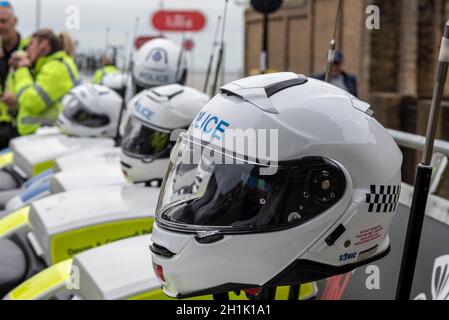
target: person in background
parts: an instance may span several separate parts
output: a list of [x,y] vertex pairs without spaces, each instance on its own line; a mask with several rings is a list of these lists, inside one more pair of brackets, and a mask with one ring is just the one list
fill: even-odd
[[[343,71],[343,65],[344,59],[343,55],[340,51],[336,51],[334,62],[332,69],[331,78],[330,83],[335,86],[340,88],[348,92],[358,98],[358,93],[357,78],[353,75],[350,74]],[[325,73],[315,75],[311,77],[316,79],[324,81],[325,79]]]
[[101,62],[100,62],[102,67],[94,73],[94,75],[91,81],[95,84],[103,84],[103,80],[106,75],[109,74],[118,72],[122,71],[120,69],[116,67],[111,57],[104,54],[101,58]]
[[26,50],[29,40],[28,38],[23,38],[16,29],[18,19],[15,15],[13,7],[9,1],[0,1],[0,88],[0,150],[8,147],[9,141],[18,135],[13,114],[8,110],[16,108],[16,100],[13,91],[13,87],[12,74],[8,63],[14,52]]
[[64,95],[80,83],[80,76],[76,65],[72,57],[75,52],[75,47],[70,37],[67,33],[63,33],[56,35],[51,29],[41,29],[33,34],[27,49],[27,54],[13,57],[10,62],[11,66],[14,70],[14,90],[18,108],[17,127],[20,135],[26,135],[34,133],[41,126],[54,124],[61,110],[61,101]]

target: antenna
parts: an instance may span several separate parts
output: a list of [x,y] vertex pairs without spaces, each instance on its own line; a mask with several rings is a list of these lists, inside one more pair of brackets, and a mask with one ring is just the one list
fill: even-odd
[[210,75],[212,70],[212,66],[214,58],[215,50],[218,44],[218,36],[221,20],[222,19],[221,15],[219,15],[215,32],[213,45],[212,46],[212,50],[210,56],[204,85],[203,90],[204,93],[207,93],[207,91],[209,84]]
[[[159,10],[162,11],[166,10],[165,9],[165,7],[164,0],[160,0]],[[164,37],[164,33],[161,29],[160,33],[160,37]]]
[[449,20],[445,26],[444,34],[440,49],[439,62],[437,70],[435,84],[428,123],[425,146],[422,160],[417,169],[416,179],[406,236],[403,255],[400,270],[396,294],[396,300],[409,300],[413,282],[425,214],[433,168],[431,164],[431,160],[433,152],[439,115],[441,108],[441,104],[444,93],[444,89],[447,78],[447,74],[449,67]]
[[225,0],[225,4],[223,17],[222,30],[220,47],[219,52],[216,69],[214,81],[211,93],[211,96],[215,95],[217,88],[218,84],[218,80],[222,65],[224,49],[224,38],[226,25],[226,21],[228,4],[229,0]]
[[127,31],[126,30],[124,37],[124,41],[122,55],[123,69],[127,68],[127,52],[126,50],[129,43],[129,39],[130,33]]
[[335,59],[336,47],[336,39],[340,20],[342,12],[342,1],[338,0],[338,4],[337,13],[335,24],[333,37],[330,43],[329,51],[328,53],[326,71],[325,76],[325,80],[326,82],[330,82],[332,69]]
[[[124,86],[126,86],[129,82],[131,75],[131,69],[133,54],[133,46],[131,45],[129,50],[129,57],[124,69],[124,74],[123,81],[125,81]],[[124,111],[126,108],[126,102],[125,97],[124,95],[122,105],[120,110],[116,131],[116,137],[115,135],[116,146],[119,146],[121,142],[120,135],[120,129]],[[140,19],[141,18],[137,17],[136,16],[135,21],[134,31],[132,39],[136,39],[138,31]]]
[[184,54],[184,47],[186,36],[187,25],[188,19],[189,18],[185,17],[184,22],[184,29],[182,35],[181,44],[181,48],[178,59],[176,72],[175,75],[175,82],[178,82],[179,76],[180,71]]

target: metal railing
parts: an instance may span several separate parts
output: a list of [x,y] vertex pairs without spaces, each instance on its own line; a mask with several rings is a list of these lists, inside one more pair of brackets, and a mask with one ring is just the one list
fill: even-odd
[[[390,129],[387,130],[392,136],[396,142],[400,146],[405,147],[417,150],[423,150],[425,143],[425,137],[418,135]],[[443,154],[449,157],[449,142],[441,140],[435,140],[434,152],[438,152]]]
[[[426,215],[444,224],[449,225],[449,200],[433,194],[429,194],[429,199],[427,204]],[[388,129],[389,132],[399,146],[417,150],[423,150],[425,143],[425,137],[418,135],[390,129]],[[410,208],[413,195],[413,187],[403,182],[399,201],[400,205]],[[443,154],[449,158],[449,142],[441,140],[435,140],[434,152]]]

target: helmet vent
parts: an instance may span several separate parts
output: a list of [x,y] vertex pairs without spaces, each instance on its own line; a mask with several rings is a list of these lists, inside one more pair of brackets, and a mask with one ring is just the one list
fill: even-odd
[[307,78],[305,76],[299,75],[298,78],[288,80],[272,84],[264,88],[268,98],[286,89],[294,86],[301,85],[307,82]]

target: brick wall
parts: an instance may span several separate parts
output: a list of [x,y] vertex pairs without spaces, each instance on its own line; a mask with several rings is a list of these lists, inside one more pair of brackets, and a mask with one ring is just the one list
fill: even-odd
[[[436,64],[443,27],[449,16],[449,0],[343,0],[343,19],[338,32],[338,46],[345,56],[345,70],[358,76],[360,97],[371,103],[375,112],[376,119],[386,127],[424,135],[426,130],[428,115],[434,84]],[[285,3],[282,9],[271,16],[270,49],[270,68],[280,71],[288,70],[308,75],[323,71],[325,67],[325,58],[333,31],[335,20],[337,0],[292,0]],[[262,43],[262,16],[249,8],[246,13],[246,34],[245,73],[249,74],[259,69],[259,54]],[[411,150],[403,149],[404,156],[403,177],[406,182],[413,183],[416,165],[420,159],[422,153]],[[365,29],[366,7],[371,4],[379,5],[381,13],[381,30]],[[449,140],[449,104],[444,103],[437,134],[438,138]],[[449,179],[445,180],[440,194],[449,198]],[[444,91],[449,101],[449,83]]]

